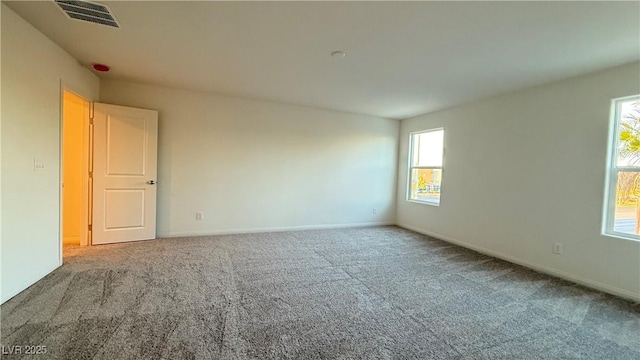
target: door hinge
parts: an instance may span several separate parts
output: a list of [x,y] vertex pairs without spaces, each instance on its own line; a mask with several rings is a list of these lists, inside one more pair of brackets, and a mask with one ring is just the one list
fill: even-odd
[[92,231],[92,226],[90,223],[88,226],[88,230],[91,231]]
[[89,114],[90,124],[93,124],[94,114],[94,102],[91,102],[90,105]]
[[89,173],[89,178],[92,179],[93,177],[93,173],[91,170]]

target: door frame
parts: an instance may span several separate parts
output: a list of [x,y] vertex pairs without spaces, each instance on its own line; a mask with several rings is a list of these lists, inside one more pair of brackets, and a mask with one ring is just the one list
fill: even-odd
[[93,106],[93,102],[97,100],[77,89],[76,87],[61,79],[60,84],[60,99],[59,148],[59,208],[59,254],[60,264],[64,263],[63,262],[63,175],[64,155],[63,157],[64,136],[63,131],[64,127],[64,97],[65,91],[73,94],[86,100],[89,104],[88,114],[83,120],[82,124],[83,128],[83,133],[87,135],[83,143],[83,162],[82,166],[83,180],[82,196],[83,200],[82,206],[83,218],[81,226],[80,245],[85,246],[91,245],[91,241],[89,227],[91,216],[91,187],[89,173],[92,160],[92,133],[90,127],[90,120]]

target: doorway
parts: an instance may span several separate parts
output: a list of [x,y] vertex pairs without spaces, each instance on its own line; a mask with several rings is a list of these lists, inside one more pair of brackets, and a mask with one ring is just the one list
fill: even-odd
[[61,155],[61,202],[60,261],[64,258],[65,248],[101,244],[154,239],[156,235],[156,196],[158,111],[107,104],[94,103],[75,93],[63,88],[62,94]]
[[91,244],[90,222],[91,216],[91,187],[89,175],[91,159],[90,113],[91,105],[90,101],[64,88],[62,103],[62,164],[61,168],[62,190],[61,198],[62,228],[61,235],[63,247],[87,246]]

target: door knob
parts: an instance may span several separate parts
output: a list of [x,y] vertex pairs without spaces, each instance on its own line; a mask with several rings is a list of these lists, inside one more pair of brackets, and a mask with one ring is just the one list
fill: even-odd
[[150,180],[146,183],[152,185],[156,184],[154,180]]

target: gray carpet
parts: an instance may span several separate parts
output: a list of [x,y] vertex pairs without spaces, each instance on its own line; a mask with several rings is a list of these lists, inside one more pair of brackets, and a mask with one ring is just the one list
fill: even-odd
[[62,359],[243,359],[248,358],[347,359],[640,359],[640,305],[551,277],[447,243],[395,227],[364,228],[166,239],[135,243],[66,249],[64,266],[1,306],[1,342],[5,349],[13,345],[46,345],[48,354],[42,356],[5,356],[9,358]]

